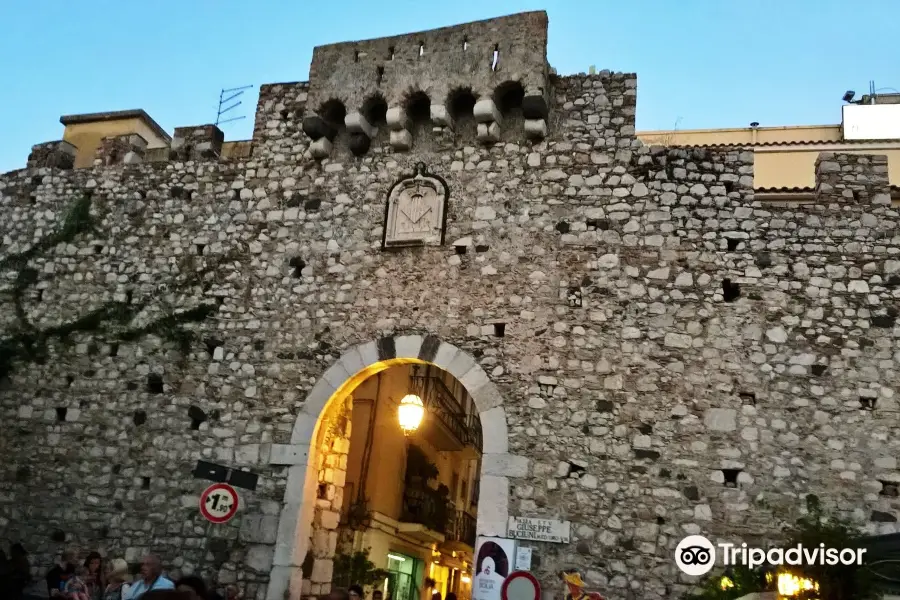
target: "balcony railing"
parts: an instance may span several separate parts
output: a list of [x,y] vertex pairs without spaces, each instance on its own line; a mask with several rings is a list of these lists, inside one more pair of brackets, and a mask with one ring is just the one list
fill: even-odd
[[440,495],[438,491],[424,485],[406,486],[403,495],[403,502],[400,521],[410,523],[415,523],[423,525],[429,529],[445,535],[450,519],[449,504],[445,495]]
[[463,542],[474,549],[476,537],[476,519],[465,511],[458,510],[453,513],[453,517],[449,529],[445,534],[447,540]]
[[466,415],[461,409],[459,402],[441,379],[431,376],[411,375],[411,379],[414,386],[423,391],[423,396],[429,415],[435,416],[457,439],[464,446],[474,446],[480,453],[482,448],[482,432],[478,415]]
[[455,510],[453,505],[446,497],[430,487],[417,485],[406,485],[403,496],[403,506],[400,521],[420,524],[445,536],[446,541],[460,541],[474,548],[476,536],[476,521],[474,517],[462,510]]

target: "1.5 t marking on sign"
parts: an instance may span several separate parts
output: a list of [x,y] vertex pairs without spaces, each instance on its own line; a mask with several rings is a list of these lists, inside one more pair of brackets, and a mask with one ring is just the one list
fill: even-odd
[[233,518],[237,511],[239,502],[236,490],[228,484],[218,483],[207,488],[200,496],[200,510],[202,515],[209,521],[217,524],[221,524],[226,522]]

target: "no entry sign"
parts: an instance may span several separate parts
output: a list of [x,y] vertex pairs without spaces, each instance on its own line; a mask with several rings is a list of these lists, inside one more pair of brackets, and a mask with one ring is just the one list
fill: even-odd
[[199,504],[201,514],[209,521],[216,524],[221,524],[226,522],[233,518],[237,511],[239,502],[237,493],[235,489],[229,485],[224,483],[218,483],[208,487],[201,495]]

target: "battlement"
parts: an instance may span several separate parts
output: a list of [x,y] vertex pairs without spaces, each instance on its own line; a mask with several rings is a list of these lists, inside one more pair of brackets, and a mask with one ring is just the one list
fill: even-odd
[[397,152],[411,149],[416,128],[429,128],[438,135],[454,128],[459,120],[472,117],[477,123],[477,138],[486,144],[499,141],[499,124],[510,110],[522,110],[525,136],[539,140],[547,135],[548,97],[547,31],[549,18],[542,10],[425,31],[362,41],[331,44],[315,48],[311,65],[307,104],[309,108],[303,122],[303,130],[313,141],[311,149],[314,157],[323,158],[331,153],[333,142],[343,127],[350,135],[349,147],[355,155],[365,154],[379,126],[390,129],[390,144]]
[[888,177],[888,160],[886,155],[881,155],[824,152],[819,154],[815,164],[816,174],[816,191],[817,199],[822,202],[835,201],[847,203],[891,205],[891,189]]

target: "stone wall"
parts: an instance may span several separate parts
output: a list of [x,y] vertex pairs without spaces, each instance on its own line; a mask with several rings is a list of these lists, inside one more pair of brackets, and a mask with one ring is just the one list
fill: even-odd
[[[551,79],[547,138],[533,142],[511,127],[492,145],[461,136],[412,145],[411,152],[395,152],[385,135],[360,156],[337,150],[316,162],[302,126],[309,86],[299,82],[262,87],[251,156],[225,160],[195,154],[165,162],[71,170],[38,166],[0,176],[3,336],[32,343],[37,359],[17,363],[0,390],[1,448],[0,543],[22,540],[42,570],[64,544],[136,560],[145,550],[159,551],[170,566],[240,583],[248,598],[281,597],[268,578],[283,504],[305,490],[286,487],[288,469],[272,459],[273,447],[290,442],[297,415],[320,376],[349,346],[404,332],[433,335],[470,353],[500,391],[507,418],[509,452],[528,459],[510,475],[509,510],[512,515],[559,517],[574,522],[571,546],[537,545],[535,571],[547,589],[555,589],[557,569],[575,565],[610,599],[673,597],[687,587],[671,559],[675,544],[689,532],[736,541],[778,538],[781,524],[795,518],[811,493],[875,533],[897,532],[897,407],[900,276],[900,213],[882,200],[881,158],[838,155],[823,157],[819,171],[869,183],[850,200],[832,175],[820,189],[826,201],[809,208],[767,207],[753,200],[751,151],[650,148],[634,139],[635,76],[603,73]],[[450,188],[444,246],[381,251],[386,199],[392,185],[421,161]],[[242,510],[229,525],[210,526],[198,513],[197,496],[207,483],[190,476],[197,458],[259,472],[259,489],[242,492]],[[39,244],[62,224],[67,211],[88,196],[90,224],[52,245]]]
[[310,549],[313,559],[309,590],[304,589],[304,593],[310,593],[315,596],[326,594],[330,589],[333,571],[333,561],[338,543],[338,529],[341,519],[351,432],[352,397],[335,399],[323,415],[318,444],[319,448],[316,458],[317,488]]

